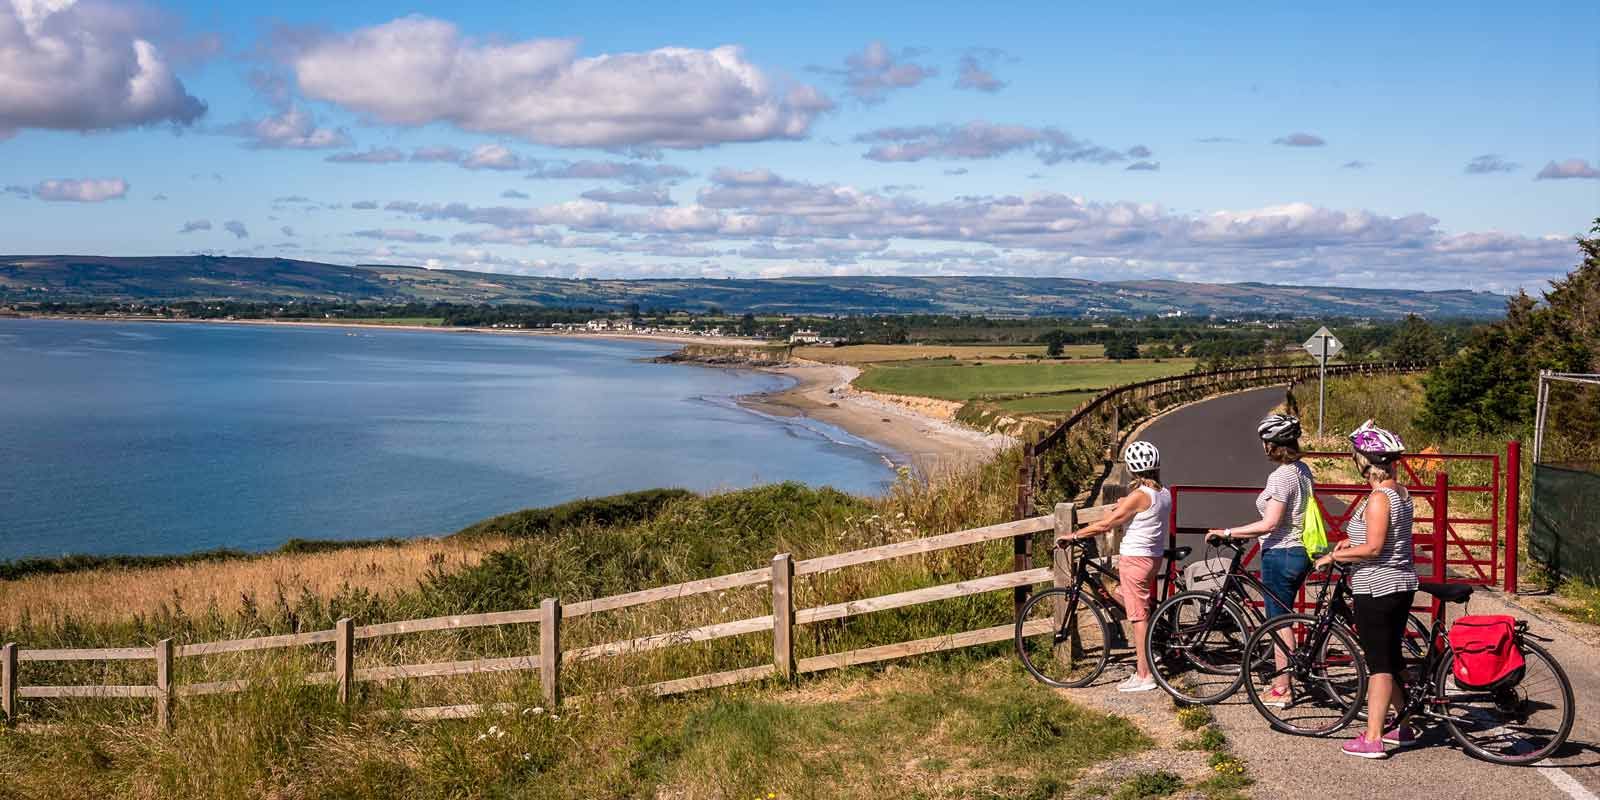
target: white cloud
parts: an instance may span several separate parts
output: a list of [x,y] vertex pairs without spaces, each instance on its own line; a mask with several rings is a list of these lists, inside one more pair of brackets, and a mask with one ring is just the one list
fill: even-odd
[[123,198],[129,189],[129,184],[121,178],[107,178],[103,179],[68,179],[46,180],[34,186],[31,193],[38,199],[47,201],[91,203]]
[[959,63],[957,79],[954,84],[954,88],[993,93],[998,92],[1008,84],[995,77],[992,71],[992,63],[1002,55],[1001,51],[990,49],[973,49],[962,55]]
[[247,146],[258,149],[329,149],[349,146],[352,140],[343,129],[331,129],[318,127],[314,116],[297,105],[291,105],[279,113],[256,120],[244,120],[224,128],[222,132],[247,138]]
[[482,226],[453,236],[451,241],[482,246],[541,246],[632,253],[656,257],[714,258],[720,242],[744,242],[729,255],[736,259],[790,262],[762,273],[785,274],[826,269],[868,273],[1122,276],[1159,277],[1194,280],[1295,280],[1306,283],[1391,286],[1415,283],[1506,290],[1561,274],[1570,266],[1571,242],[1563,237],[1533,238],[1502,234],[1445,234],[1426,213],[1394,216],[1363,210],[1337,210],[1300,202],[1199,214],[1175,213],[1152,203],[1098,202],[1054,192],[963,197],[937,202],[834,183],[819,184],[785,178],[767,169],[717,169],[689,205],[639,210],[589,199],[536,207],[395,202],[387,210],[426,219]]
[[443,237],[424,233],[409,229],[367,229],[353,232],[349,235],[354,237],[389,241],[415,243],[435,243],[443,241]]
[[823,72],[842,77],[850,94],[862,103],[874,104],[883,102],[890,91],[912,88],[938,73],[936,69],[918,64],[910,60],[920,53],[914,49],[907,49],[897,53],[890,50],[882,41],[874,41],[867,44],[862,51],[847,55],[843,69],[813,68],[814,71]]
[[348,163],[381,164],[398,162],[406,160],[406,154],[395,148],[388,147],[384,148],[370,148],[365,151],[356,151],[334,154],[329,156],[324,160],[334,163]]
[[212,224],[209,220],[201,219],[186,222],[177,233],[182,234],[186,234],[199,231],[208,231],[212,230]]
[[169,58],[157,44],[166,21],[143,7],[68,0],[16,0],[0,4],[0,140],[23,128],[86,131],[115,129],[167,122],[186,126],[205,114],[206,104],[189,94],[173,71]]
[[222,226],[224,230],[239,239],[244,239],[249,237],[248,231],[245,225],[241,221],[233,220],[225,222]]
[[1030,152],[1043,163],[1078,162],[1106,163],[1124,160],[1131,156],[1143,158],[1152,154],[1148,148],[1138,145],[1126,151],[1118,151],[1081,140],[1057,128],[1004,124],[975,121],[959,125],[946,124],[882,128],[857,135],[855,141],[872,145],[863,157],[871,160],[889,162],[914,162],[926,159],[953,160],[989,159],[1015,152]]
[[1473,158],[1464,168],[1466,174],[1487,174],[1503,172],[1511,172],[1518,169],[1521,165],[1509,161],[1497,154],[1484,154]]
[[1320,147],[1326,145],[1325,139],[1314,134],[1300,132],[1296,132],[1276,139],[1272,142],[1275,144],[1294,147]]
[[1536,176],[1535,180],[1564,179],[1600,179],[1600,169],[1592,166],[1584,159],[1572,158],[1560,162],[1550,161]]
[[572,40],[481,41],[463,35],[454,24],[415,15],[340,35],[322,36],[301,44],[288,58],[302,92],[392,124],[414,126],[445,122],[469,131],[510,136],[553,146],[620,148],[697,148],[730,142],[804,138],[817,114],[832,106],[825,96],[807,85],[783,86],[746,60],[741,48],[729,46],[706,50],[670,47],[651,51],[580,58]]
[[635,187],[617,190],[598,188],[587,191],[580,196],[584,199],[615,204],[647,206],[670,206],[675,204],[666,190],[659,187]]

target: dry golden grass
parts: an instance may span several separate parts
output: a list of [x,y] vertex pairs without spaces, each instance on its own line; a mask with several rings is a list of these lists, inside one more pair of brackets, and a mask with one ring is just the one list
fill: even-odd
[[12,581],[0,581],[0,626],[16,626],[27,615],[37,622],[68,617],[79,623],[113,623],[165,609],[197,615],[213,607],[226,615],[242,608],[246,597],[297,596],[304,591],[328,598],[345,585],[383,596],[409,590],[432,568],[456,569],[477,564],[487,552],[505,547],[505,541],[488,539],[468,541],[422,539],[395,546],[379,546],[321,553],[273,555],[252,559],[153,568],[103,569],[60,575],[39,575]]

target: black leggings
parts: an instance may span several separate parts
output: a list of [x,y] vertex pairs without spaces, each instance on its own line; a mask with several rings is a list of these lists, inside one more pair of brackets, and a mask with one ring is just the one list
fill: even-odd
[[1354,594],[1354,613],[1357,636],[1367,664],[1369,674],[1399,674],[1403,666],[1402,645],[1406,623],[1414,598],[1413,590],[1375,596]]

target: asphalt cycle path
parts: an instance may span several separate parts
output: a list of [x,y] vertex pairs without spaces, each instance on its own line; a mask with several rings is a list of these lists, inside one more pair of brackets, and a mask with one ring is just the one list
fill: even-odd
[[[1510,613],[1530,620],[1533,632],[1556,639],[1547,646],[1570,676],[1577,701],[1576,726],[1565,750],[1539,767],[1504,767],[1476,760],[1459,749],[1441,725],[1424,733],[1423,745],[1376,761],[1343,756],[1339,747],[1358,732],[1359,722],[1331,739],[1297,737],[1274,732],[1252,707],[1243,691],[1213,708],[1236,753],[1246,759],[1257,782],[1251,793],[1260,798],[1334,797],[1339,798],[1502,798],[1506,800],[1600,800],[1600,662],[1600,650],[1552,621],[1540,619],[1521,608],[1509,608],[1501,593],[1479,589],[1465,612],[1452,605],[1451,619],[1464,613]],[[1284,397],[1282,387],[1237,393],[1189,405],[1157,419],[1139,434],[1161,450],[1163,479],[1166,484],[1248,486],[1258,491],[1237,495],[1179,494],[1178,523],[1180,527],[1228,527],[1258,520],[1253,500],[1274,465],[1263,456],[1254,425]],[[1111,703],[1166,704],[1166,695],[1155,692],[1106,698]],[[1096,684],[1120,681],[1131,667],[1118,665]],[[1179,542],[1203,551],[1201,535],[1181,535]]]

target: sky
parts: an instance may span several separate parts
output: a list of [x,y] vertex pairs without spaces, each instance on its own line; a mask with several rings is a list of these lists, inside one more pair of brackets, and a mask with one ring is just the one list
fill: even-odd
[[0,252],[147,255],[209,253],[580,277],[771,277],[801,275],[1008,275],[1536,291],[1577,264],[1574,240],[1600,216],[1600,3],[1572,2],[1363,4],[1149,3],[1132,10],[1105,3],[393,3],[368,1],[254,3],[0,0]]

